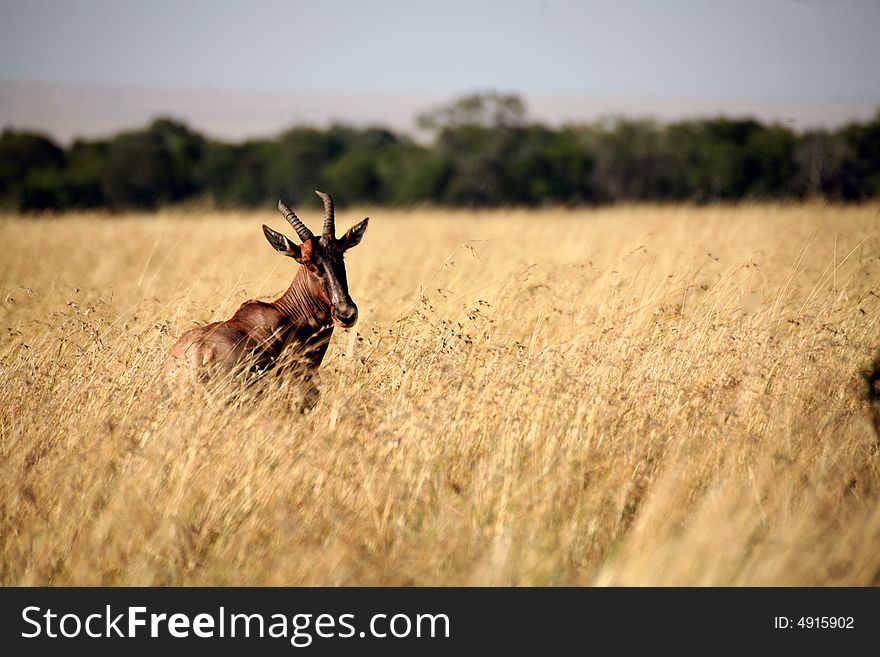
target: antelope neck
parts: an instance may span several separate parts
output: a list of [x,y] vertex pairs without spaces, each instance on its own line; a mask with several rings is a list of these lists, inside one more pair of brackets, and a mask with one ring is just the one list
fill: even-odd
[[324,299],[320,289],[309,275],[305,267],[301,266],[286,292],[272,303],[289,319],[296,325],[310,324],[315,326],[319,326],[331,322],[330,306]]

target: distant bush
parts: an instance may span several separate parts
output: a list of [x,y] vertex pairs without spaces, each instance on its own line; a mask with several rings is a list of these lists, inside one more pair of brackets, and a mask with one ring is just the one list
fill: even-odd
[[651,121],[618,120],[553,128],[528,121],[524,103],[516,96],[490,93],[471,95],[417,117],[421,127],[433,136],[428,146],[383,128],[358,128],[337,124],[328,128],[294,127],[272,140],[252,140],[237,145],[210,140],[177,121],[159,118],[144,130],[125,132],[107,140],[74,142],[66,151],[43,135],[6,129],[0,137],[0,207],[21,211],[88,208],[149,209],[198,197],[226,207],[268,206],[281,196],[294,205],[315,205],[314,188],[331,189],[338,202],[395,205],[419,202],[463,206],[611,203],[619,201],[695,201],[825,198],[837,201],[861,201],[880,197],[880,113],[867,123],[847,125],[837,130],[796,133],[781,125],[720,118],[661,124]]

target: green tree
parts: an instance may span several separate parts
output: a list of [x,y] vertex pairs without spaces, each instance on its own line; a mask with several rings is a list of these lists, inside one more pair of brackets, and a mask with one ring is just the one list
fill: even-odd
[[344,153],[349,135],[346,129],[338,126],[328,131],[310,127],[297,127],[283,133],[278,140],[271,159],[268,163],[267,182],[273,196],[282,197],[293,206],[316,206],[320,203],[313,191],[323,183],[322,173],[325,167]]
[[843,127],[835,136],[843,148],[837,172],[836,195],[843,199],[860,201],[873,197],[880,196],[880,111],[873,120],[863,124],[853,123]]
[[196,166],[204,152],[204,138],[192,132],[185,125],[166,119],[159,119],[145,130],[123,133],[109,142],[106,152],[106,161],[101,177],[101,190],[108,204],[114,209],[141,208],[152,209],[163,203],[177,202],[189,197],[197,191]]
[[270,189],[268,181],[270,165],[277,152],[277,144],[268,140],[254,140],[239,144],[229,144],[217,141],[206,142],[202,158],[196,167],[195,178],[201,192],[222,207],[252,207],[269,205],[278,198]]
[[381,202],[397,205],[421,202],[441,202],[452,171],[451,163],[434,149],[422,146],[410,141],[401,141],[393,147],[384,151],[377,164],[376,172],[380,180]]
[[103,195],[110,207],[116,209],[144,208],[149,209],[155,208],[161,203],[172,200],[169,190],[173,188],[174,182],[171,156],[158,136],[148,131],[122,133],[108,144],[106,165],[101,175],[101,187]]
[[60,172],[65,162],[65,152],[49,138],[36,133],[4,130],[0,138],[0,205],[11,209],[24,210],[40,210],[57,206],[61,199],[61,183]]
[[102,185],[103,174],[107,167],[109,144],[105,141],[75,141],[69,149],[67,155],[67,163],[64,172],[64,202],[66,207],[77,208],[98,208],[107,204]]
[[527,113],[526,106],[522,99],[515,95],[491,91],[464,96],[448,105],[435,108],[418,116],[417,121],[420,128],[436,133],[449,129],[454,129],[464,126],[488,128],[511,127],[520,127],[525,124]]

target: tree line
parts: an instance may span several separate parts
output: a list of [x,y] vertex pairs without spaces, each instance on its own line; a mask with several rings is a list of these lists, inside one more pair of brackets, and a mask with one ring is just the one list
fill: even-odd
[[466,207],[503,205],[592,204],[626,201],[709,201],[824,198],[836,201],[860,201],[880,197],[880,112],[869,122],[849,124],[835,130],[814,130],[798,133],[780,124],[766,125],[754,120],[718,118],[667,123],[621,119],[553,128],[528,120],[524,103],[518,96],[491,93],[468,96],[417,117],[421,129],[432,138],[426,143],[381,127],[360,128],[338,124],[325,129],[296,126],[274,138],[231,143],[208,138],[180,122],[162,118],[141,129],[98,140],[77,140],[65,148],[38,133],[5,129],[0,137],[0,207],[20,211],[108,208],[112,210],[145,209],[189,201],[208,202],[220,207],[269,207],[282,197],[293,205],[315,205],[314,188],[328,189],[340,204],[402,205],[422,202]]

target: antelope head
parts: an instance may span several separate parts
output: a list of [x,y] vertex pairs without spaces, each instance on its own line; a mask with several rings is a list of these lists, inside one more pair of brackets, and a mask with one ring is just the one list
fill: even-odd
[[324,223],[321,235],[316,237],[289,207],[279,200],[278,208],[294,229],[302,244],[297,245],[285,236],[263,224],[263,230],[267,239],[275,250],[299,262],[309,279],[311,289],[317,290],[329,306],[332,319],[342,327],[351,327],[357,320],[358,310],[349,293],[343,256],[345,252],[360,242],[366,230],[369,218],[364,219],[351,228],[340,238],[336,239],[334,205],[329,194],[315,191],[324,203]]

